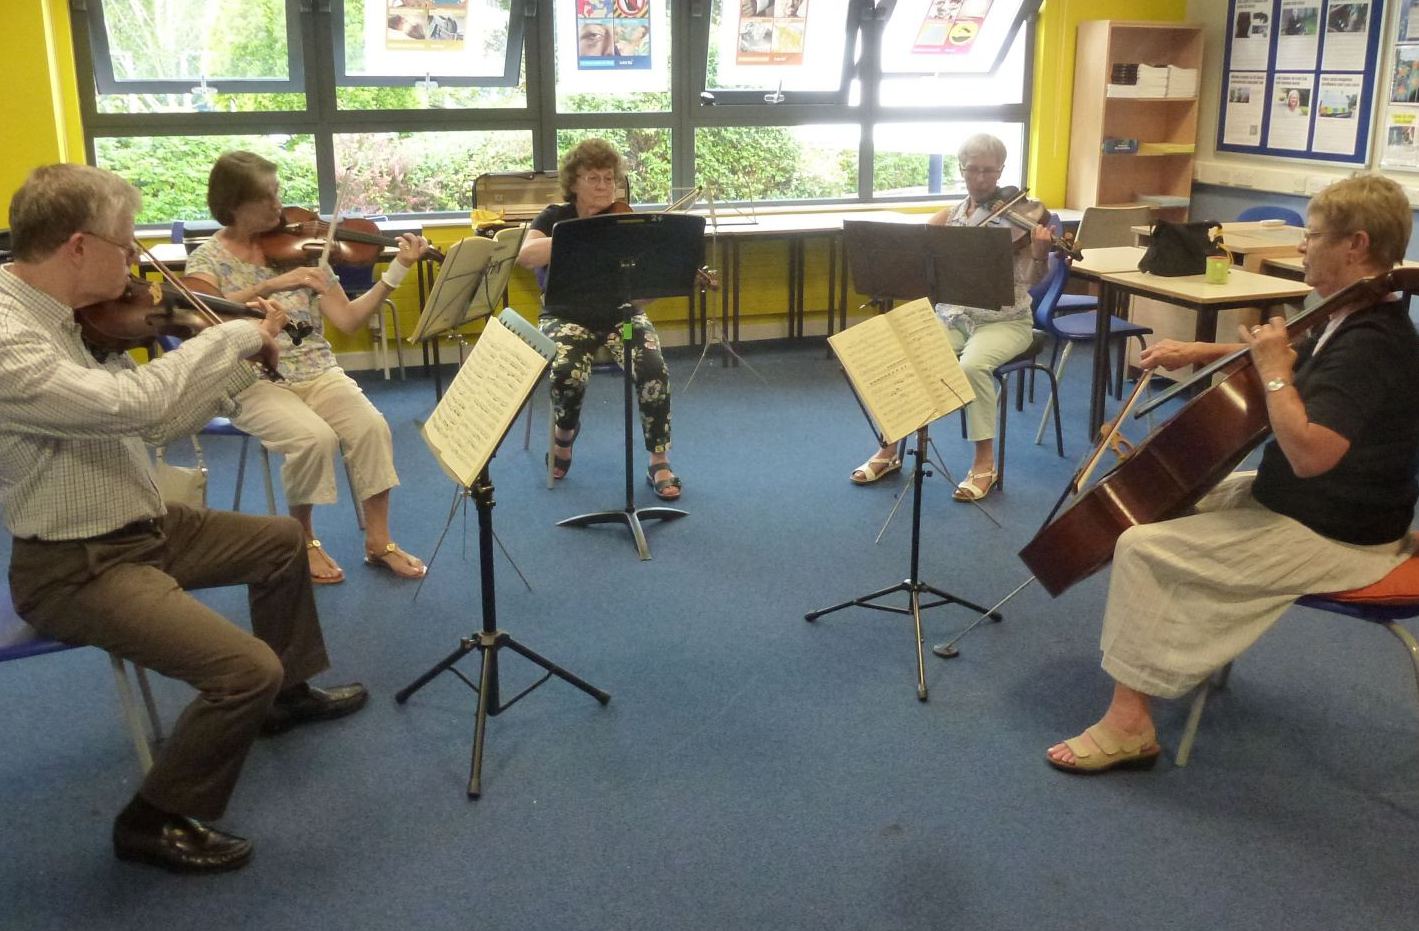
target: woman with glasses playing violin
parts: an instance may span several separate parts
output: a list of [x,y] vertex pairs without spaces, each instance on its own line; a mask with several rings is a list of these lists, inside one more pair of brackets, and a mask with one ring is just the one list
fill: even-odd
[[[1032,304],[1029,290],[1045,276],[1053,236],[1048,228],[1039,224],[1028,232],[1022,232],[1015,246],[1014,263],[1015,303],[1000,308],[977,308],[940,304],[934,309],[945,326],[976,398],[965,407],[967,437],[973,444],[973,463],[952,496],[959,501],[977,501],[984,498],[996,483],[994,440],[997,390],[993,375],[995,368],[1026,350],[1032,342]],[[1006,155],[1005,145],[996,137],[979,133],[967,139],[959,149],[958,158],[968,197],[953,207],[943,209],[926,221],[932,225],[977,226],[991,213]],[[900,469],[902,462],[895,445],[881,448],[850,475],[853,483],[868,484]]]
[[[540,319],[540,330],[557,343],[558,351],[551,368],[551,386],[555,425],[552,458],[552,476],[561,480],[571,467],[572,446],[580,430],[580,414],[595,352],[605,345],[619,364],[624,364],[622,345],[618,334],[619,310],[616,306],[563,308],[544,307]],[[621,154],[607,141],[593,137],[578,144],[563,157],[559,169],[559,180],[566,203],[549,205],[532,222],[517,260],[518,264],[535,271],[545,290],[547,269],[552,257],[552,227],[559,221],[630,210],[629,205],[617,198],[626,172]],[[643,311],[632,316],[632,360],[645,446],[649,454],[647,482],[657,496],[667,501],[679,498],[682,483],[669,466],[668,453],[671,443],[670,385],[657,331]]]
[[188,256],[187,275],[219,288],[226,297],[239,301],[265,296],[283,308],[294,323],[312,328],[297,346],[284,334],[279,337],[281,382],[261,381],[240,395],[241,411],[232,422],[284,457],[282,475],[289,511],[303,526],[312,580],[319,585],[344,581],[344,571],[322,547],[313,529],[313,505],[334,503],[337,496],[335,454],[343,451],[365,519],[365,563],[403,578],[421,578],[427,570],[422,562],[393,543],[389,528],[389,492],[397,483],[389,426],[353,380],[338,365],[322,328],[326,317],[343,332],[356,332],[398,285],[427,244],[420,236],[400,236],[397,258],[368,292],[350,301],[337,278],[325,267],[304,265],[283,271],[267,258],[264,235],[280,224],[282,211],[276,165],[254,153],[235,151],[221,155],[209,176],[208,205],[222,229]]

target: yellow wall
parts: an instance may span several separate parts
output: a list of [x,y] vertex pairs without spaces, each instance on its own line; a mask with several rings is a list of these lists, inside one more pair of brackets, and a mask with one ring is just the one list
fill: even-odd
[[68,4],[63,0],[6,0],[13,7],[5,19],[5,29],[0,31],[0,61],[5,61],[7,73],[20,76],[0,98],[0,125],[4,125],[4,159],[0,159],[0,207],[7,216],[10,197],[33,167],[60,161],[84,161],[84,143],[75,78]]
[[1105,19],[1182,22],[1186,19],[1187,0],[1045,0],[1037,27],[1032,96],[1032,131],[1029,143],[1028,170],[1032,195],[1047,205],[1061,205],[1065,202],[1075,59],[1075,42],[1078,23],[1086,20]]

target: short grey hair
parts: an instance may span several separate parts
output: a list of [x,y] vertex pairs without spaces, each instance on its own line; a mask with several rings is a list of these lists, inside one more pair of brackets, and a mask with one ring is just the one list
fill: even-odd
[[985,133],[978,133],[967,138],[961,145],[958,151],[958,162],[964,166],[971,156],[987,156],[1003,167],[1007,155],[1006,148],[1002,141],[993,135]]
[[12,254],[17,260],[29,262],[44,260],[76,233],[85,231],[116,235],[118,221],[136,215],[141,206],[141,193],[127,181],[110,171],[82,164],[61,163],[36,168],[14,195],[9,208]]

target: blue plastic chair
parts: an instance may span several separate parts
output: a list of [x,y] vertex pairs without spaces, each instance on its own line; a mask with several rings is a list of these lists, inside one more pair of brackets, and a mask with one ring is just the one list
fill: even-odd
[[[1416,689],[1419,689],[1419,641],[1398,622],[1419,617],[1419,585],[1415,584],[1419,571],[1419,556],[1411,558],[1376,585],[1389,587],[1391,594],[1384,600],[1351,600],[1355,595],[1354,591],[1323,595],[1309,595],[1296,600],[1295,605],[1315,609],[1376,624],[1388,630],[1400,643],[1406,651],[1415,675]],[[1206,702],[1213,691],[1225,687],[1232,667],[1230,663],[1199,686],[1195,693],[1175,759],[1175,765],[1181,767],[1187,764]]]
[[[1075,344],[1094,341],[1098,310],[1061,315],[1056,300],[1049,299],[1048,290],[1061,290],[1068,275],[1069,259],[1054,252],[1049,258],[1050,270],[1042,283],[1051,282],[1044,297],[1034,305],[1034,326],[1053,338],[1054,344],[1051,353],[1050,368],[1056,378],[1061,378]],[[1127,358],[1127,354],[1124,350],[1127,340],[1137,338],[1141,347],[1146,347],[1145,336],[1153,334],[1152,329],[1113,315],[1110,321],[1110,343],[1117,343],[1117,366],[1115,378],[1115,397],[1121,397]],[[1047,406],[1034,442],[1041,443],[1050,410]],[[1111,351],[1109,347],[1099,348],[1095,351]]]
[[1237,222],[1250,222],[1275,219],[1283,220],[1288,225],[1298,227],[1304,227],[1304,220],[1300,213],[1290,208],[1273,205],[1257,205],[1245,209],[1236,217]]
[[[163,740],[161,723],[144,668],[134,663],[133,668],[148,720],[146,728],[139,711],[127,673],[127,666],[122,658],[109,654],[120,699],[121,709],[143,773],[152,767],[152,748]],[[7,587],[0,599],[0,663],[36,657],[78,648],[73,645],[43,637],[21,619],[15,610]]]

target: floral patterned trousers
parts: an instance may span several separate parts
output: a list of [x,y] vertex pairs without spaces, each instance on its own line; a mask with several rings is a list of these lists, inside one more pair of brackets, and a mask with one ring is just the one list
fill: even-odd
[[[624,365],[619,327],[608,329],[593,329],[553,316],[543,315],[539,322],[540,330],[557,344],[557,353],[552,363],[550,377],[555,426],[569,432],[579,424],[582,405],[596,352],[603,346],[607,347],[618,365]],[[633,379],[636,386],[645,447],[651,453],[668,452],[671,442],[670,386],[668,372],[655,328],[643,313],[632,316],[631,358]]]

